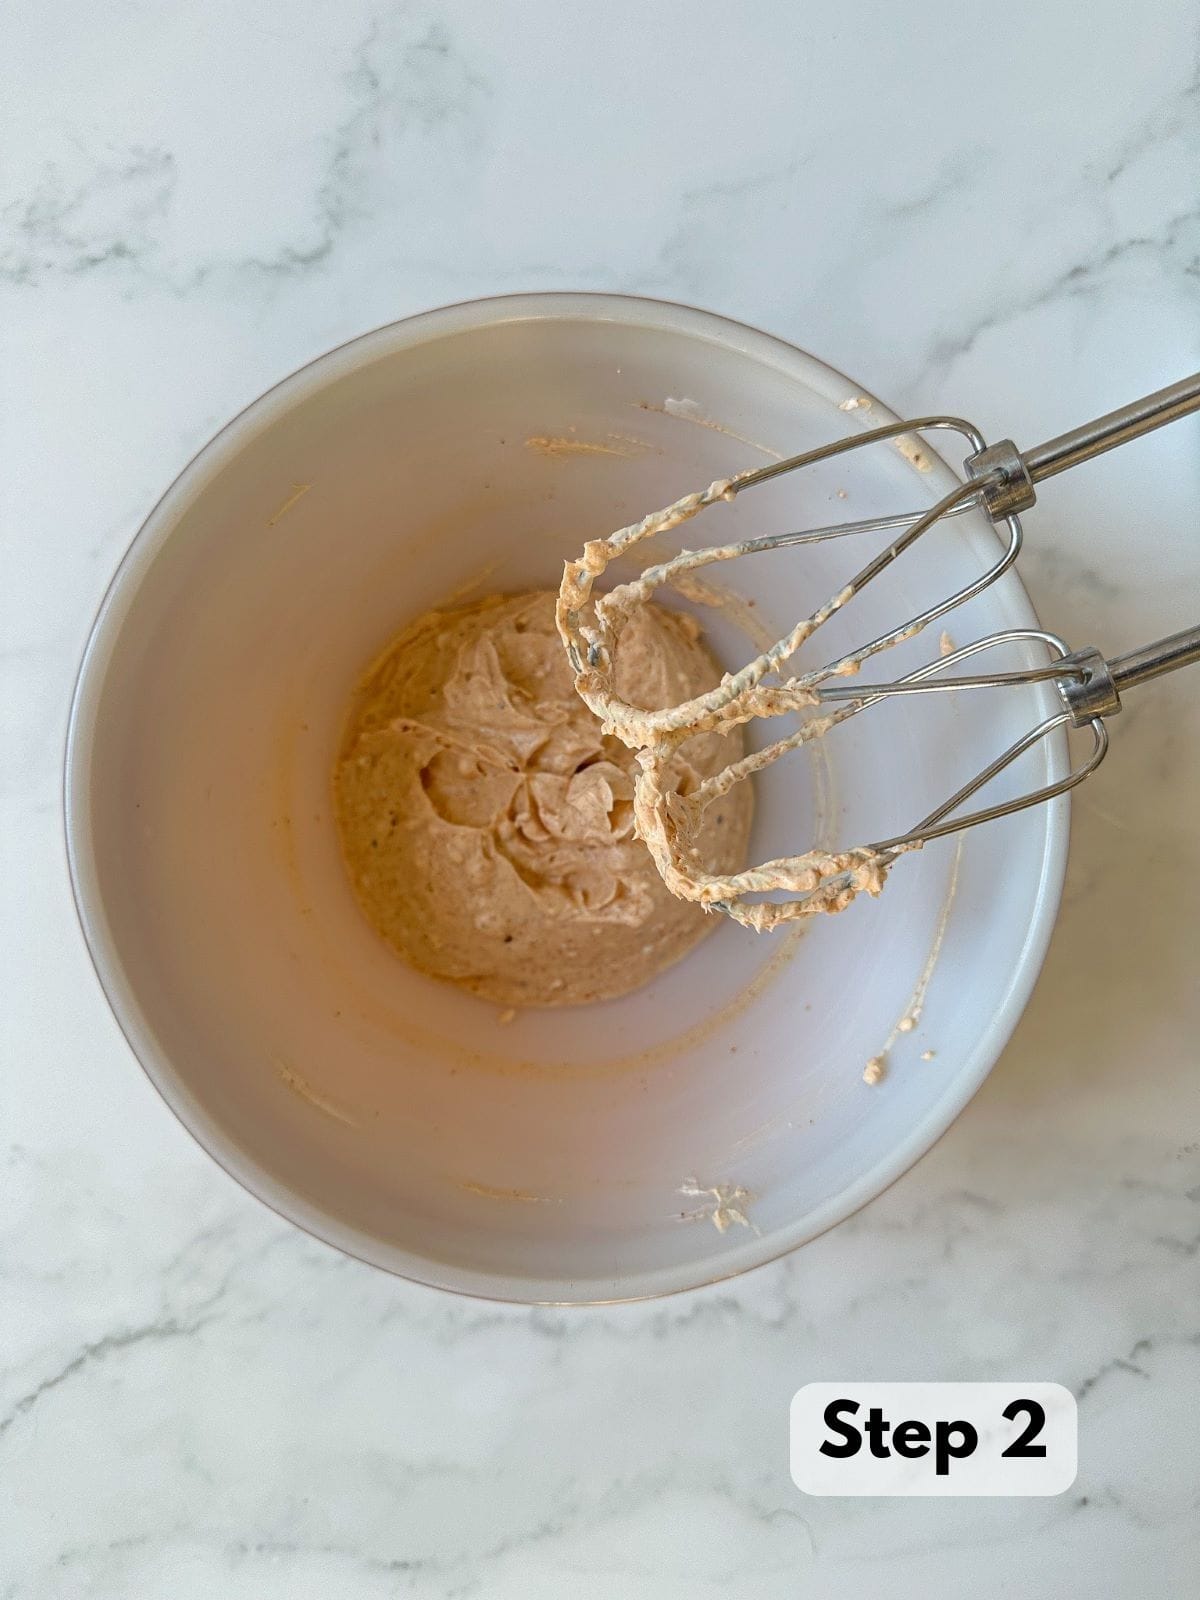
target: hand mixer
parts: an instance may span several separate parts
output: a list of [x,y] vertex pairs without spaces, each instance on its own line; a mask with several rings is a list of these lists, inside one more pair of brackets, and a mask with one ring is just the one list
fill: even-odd
[[[1095,647],[1073,650],[1055,634],[1035,629],[1010,629],[983,637],[891,682],[863,683],[857,678],[868,659],[914,636],[984,590],[1012,565],[1022,545],[1020,514],[1035,503],[1035,484],[1200,408],[1200,372],[1032,449],[1019,451],[1010,439],[988,446],[977,428],[959,417],[935,415],[887,424],[715,483],[622,530],[587,544],[580,559],[566,563],[556,616],[580,695],[610,731],[638,752],[635,823],[671,891],[761,930],[817,912],[842,910],[860,891],[877,895],[894,860],[929,841],[1040,804],[1071,789],[1097,768],[1109,748],[1105,720],[1121,709],[1121,692],[1200,658],[1200,626],[1109,660]],[[909,831],[835,853],[815,849],[721,877],[702,870],[695,840],[706,807],[737,783],[867,708],[894,695],[1026,686],[1053,683],[1062,707],[1041,721]],[[701,696],[664,710],[649,710],[620,699],[615,691],[614,653],[631,612],[665,584],[686,592],[692,574],[704,567],[768,550],[893,529],[898,535],[833,596],[753,661]],[[876,443],[939,430],[955,431],[970,445],[964,480],[927,511],[872,518],[680,552],[605,594],[593,596],[594,585],[611,562],[643,540],[670,531],[699,513],[780,476]],[[780,671],[805,641],[938,522],[978,507],[1008,530],[1004,551],[982,576],[868,643],[815,670],[781,679]],[[685,795],[678,786],[674,754],[698,732],[725,733],[755,718],[813,711],[793,732],[738,760]],[[1064,726],[1091,729],[1091,750],[1063,779],[964,815],[959,808],[1038,742]],[[978,654],[1012,642],[1045,646],[1049,664],[1021,671],[955,675],[950,669]]]

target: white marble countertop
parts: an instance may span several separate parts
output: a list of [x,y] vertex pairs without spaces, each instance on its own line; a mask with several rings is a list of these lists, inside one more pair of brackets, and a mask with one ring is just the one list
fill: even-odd
[[[218,424],[282,374],[356,332],[439,302],[512,288],[610,287],[703,303],[811,347],[901,408],[962,410],[993,434],[1047,435],[1200,365],[1200,90],[1194,5],[1160,0],[1135,27],[1126,4],[1019,0],[1005,8],[773,0],[562,7],[362,0],[43,6],[19,0],[5,33],[10,69],[2,258],[4,569],[3,921],[6,980],[0,1107],[0,1594],[5,1600],[433,1596],[776,1600],[799,1595],[1184,1596],[1200,1564],[1196,1398],[1200,1372],[1199,681],[1180,676],[1138,693],[1116,727],[1110,763],[1078,799],[1067,902],[1035,1001],[982,1093],[934,1152],[864,1213],[793,1257],[733,1284],[638,1308],[534,1312],[468,1303],[388,1278],[308,1239],[243,1194],[193,1144],[149,1088],[105,1007],[75,924],[62,848],[59,791],[65,709],[83,638],[114,565],[157,495]],[[1056,1500],[812,1500],[791,1486],[785,1450],[788,1397],[812,1377],[1015,1377],[1058,1379],[1080,1396],[1080,1476]],[[1032,519],[1024,571],[1048,626],[1116,650],[1192,622],[1200,611],[1200,432],[1188,423],[1059,481]]]

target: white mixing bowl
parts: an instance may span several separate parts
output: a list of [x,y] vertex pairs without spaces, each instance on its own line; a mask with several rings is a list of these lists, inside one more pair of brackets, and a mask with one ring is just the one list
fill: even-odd
[[[964,836],[935,845],[898,863],[885,896],[815,924],[799,939],[754,935],[725,922],[681,964],[629,998],[589,1008],[525,1013],[504,1025],[493,1007],[409,971],[363,921],[341,867],[330,815],[330,769],[349,692],[363,665],[404,621],[452,596],[557,585],[563,559],[597,536],[718,476],[893,416],[878,403],[839,410],[863,392],[834,370],[776,339],[693,309],[611,296],[537,294],[450,307],[369,333],[295,373],[230,423],[182,474],[147,520],[109,590],[86,651],[71,718],[66,777],[67,840],[80,915],[100,978],[133,1049],[176,1114],[223,1167],[281,1214],[349,1253],[432,1285],[516,1301],[596,1301],[663,1293],[737,1273],[808,1241],[879,1193],[943,1133],[994,1063],[1034,985],[1058,904],[1068,831],[1063,803]],[[1050,705],[1048,691],[963,705],[950,695],[873,708],[828,741],[829,767],[794,757],[760,782],[755,857],[826,841],[860,842],[907,827]],[[953,480],[943,463],[882,446],[746,495],[686,530],[691,541],[927,503]],[[983,569],[999,546],[984,518],[938,527],[812,643],[810,661],[867,638]],[[845,541],[740,563],[730,579],[774,634],[861,565],[863,549]],[[955,639],[1036,620],[1011,573],[950,622]],[[944,924],[919,1026],[895,1039],[885,1081],[870,1088],[861,1074],[904,1014]],[[716,611],[709,631],[730,665],[750,649],[732,609]],[[1011,782],[1029,784],[1062,774],[1065,748],[1051,742]],[[895,670],[937,647],[921,639],[888,658]]]

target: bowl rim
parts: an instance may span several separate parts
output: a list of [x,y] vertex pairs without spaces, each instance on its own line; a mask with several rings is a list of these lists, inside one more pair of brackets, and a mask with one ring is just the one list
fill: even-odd
[[[1069,798],[1065,795],[1043,806],[1044,842],[1029,926],[1003,997],[941,1097],[886,1157],[793,1225],[722,1251],[717,1271],[687,1264],[606,1280],[520,1278],[441,1262],[400,1249],[314,1205],[268,1172],[197,1100],[160,1046],[126,977],[108,928],[95,867],[89,802],[95,720],[110,659],[141,582],[191,503],[254,437],[320,388],[377,359],[452,335],[512,322],[573,320],[637,325],[713,343],[771,366],[837,404],[856,396],[868,399],[882,422],[899,418],[871,392],[819,357],[752,325],[684,303],[601,291],[554,290],[480,297],[423,311],[363,332],[299,366],[237,412],[190,459],[148,512],[105,589],[81,656],[69,708],[63,762],[62,813],[69,873],[76,914],[97,980],[133,1055],[169,1109],[210,1158],[245,1191],[280,1217],[345,1254],[415,1283],[475,1298],[510,1304],[554,1306],[618,1304],[645,1300],[717,1284],[780,1259],[846,1220],[889,1188],[941,1139],[979,1089],[1014,1031],[1039,975],[1050,941],[1063,888],[1069,841]],[[1016,570],[1001,579],[1028,627],[1039,626],[1035,609]],[[1045,742],[1052,777],[1065,775],[1068,754],[1065,731]],[[955,475],[932,448],[935,475]]]

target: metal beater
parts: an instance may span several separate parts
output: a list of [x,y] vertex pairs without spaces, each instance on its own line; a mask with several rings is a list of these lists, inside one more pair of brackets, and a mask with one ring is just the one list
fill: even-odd
[[[1105,719],[1120,711],[1122,691],[1200,659],[1200,625],[1110,660],[1094,647],[1073,650],[1060,637],[1042,630],[1009,629],[974,641],[892,682],[864,683],[857,678],[865,661],[921,631],[987,588],[1015,561],[1023,540],[1019,516],[1036,502],[1035,484],[1200,408],[1200,372],[1032,449],[1020,452],[1010,439],[989,446],[973,424],[953,416],[924,416],[862,432],[713,485],[586,547],[580,560],[565,564],[557,621],[582,696],[607,727],[638,751],[637,828],[672,891],[759,929],[821,911],[840,910],[861,891],[877,894],[896,857],[929,841],[1050,800],[1074,787],[1098,767],[1109,747]],[[891,695],[1024,686],[1042,681],[1056,686],[1062,708],[1032,728],[951,797],[907,832],[836,854],[815,850],[718,878],[699,867],[693,843],[706,805],[741,780]],[[705,695],[662,711],[649,711],[620,699],[615,692],[612,658],[629,613],[663,584],[686,588],[690,575],[709,565],[769,550],[891,529],[900,533],[834,596],[753,661]],[[781,476],[872,444],[937,430],[958,432],[970,446],[963,481],[926,512],[879,517],[682,552],[607,593],[593,597],[594,585],[611,561],[645,538],[673,529],[705,509]],[[806,639],[914,544],[934,523],[979,506],[1008,532],[1004,551],[978,579],[855,651],[813,671],[780,680],[780,670]],[[753,719],[816,709],[794,732],[728,767],[685,796],[672,780],[672,755],[698,731],[726,732]],[[1064,779],[962,816],[958,809],[1040,740],[1062,727],[1091,728],[1092,750]],[[1051,658],[1046,666],[1022,671],[946,676],[949,669],[981,653],[1014,641],[1044,645]]]

